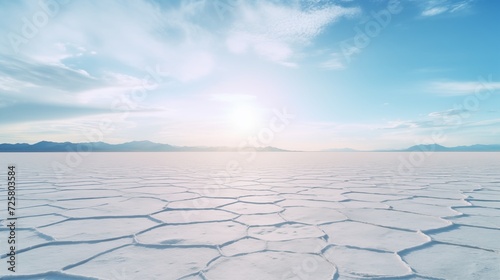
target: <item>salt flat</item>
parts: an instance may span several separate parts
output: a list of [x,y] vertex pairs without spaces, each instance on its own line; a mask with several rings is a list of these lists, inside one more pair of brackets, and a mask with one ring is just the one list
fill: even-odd
[[65,173],[52,169],[53,162],[66,164],[67,154],[61,153],[0,153],[0,185],[5,189],[7,164],[17,165],[18,272],[6,275],[7,222],[6,195],[0,195],[0,215],[1,279],[305,279],[500,279],[500,153],[433,153],[406,172],[401,171],[401,161],[408,161],[409,153],[258,153],[255,159],[236,153],[93,153],[82,156],[80,162],[68,164]]

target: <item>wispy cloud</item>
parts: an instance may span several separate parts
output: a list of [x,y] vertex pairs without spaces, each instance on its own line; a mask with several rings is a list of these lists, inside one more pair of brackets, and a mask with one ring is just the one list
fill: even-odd
[[435,7],[424,10],[422,13],[423,16],[433,16],[441,14],[449,10],[447,9],[449,8],[442,6],[440,7]]
[[451,14],[456,13],[461,11],[465,11],[471,7],[472,7],[472,0],[459,1],[445,0],[431,0],[427,1],[419,1],[419,4],[422,8],[421,16],[426,17],[430,17],[439,15],[444,14]]
[[386,130],[387,129],[392,130],[396,130],[405,129],[403,130],[411,129],[424,128],[431,127],[435,126],[434,122],[428,120],[422,121],[404,120],[406,121],[400,120],[396,120],[398,121],[390,121],[385,125],[379,128],[382,129]]
[[322,68],[330,70],[338,70],[345,69],[345,67],[346,67],[344,62],[345,60],[340,53],[331,53],[329,59],[319,65],[322,67]]
[[[63,65],[53,65],[39,62],[29,59],[24,59],[12,57],[4,57],[0,59],[0,78],[8,82],[4,87],[22,86],[28,87],[39,86],[49,86],[53,88],[68,91],[76,91],[86,89],[103,85],[103,81],[97,79],[88,75],[88,73],[69,68]],[[12,88],[12,90],[18,90],[18,88]]]
[[240,7],[239,18],[234,24],[226,41],[228,49],[232,52],[237,53],[243,53],[249,51],[254,52],[260,56],[275,62],[290,66],[297,65],[291,61],[296,50],[302,46],[310,44],[313,38],[320,34],[327,25],[338,20],[343,17],[348,17],[358,13],[360,9],[354,8],[346,8],[335,5],[329,5],[318,8],[312,9],[302,6],[296,2],[292,4],[279,4],[262,1],[252,4],[246,3]]
[[499,119],[491,119],[478,121],[472,120],[472,113],[477,113],[466,109],[459,107],[442,111],[437,111],[427,114],[425,118],[418,120],[391,121],[382,127],[382,129],[397,130],[415,130],[419,129],[423,130],[433,128],[440,128],[444,129],[449,128],[468,128],[484,126],[490,126],[499,123]]
[[500,123],[500,119],[490,119],[486,120],[478,121],[468,124],[469,125],[478,126],[494,126],[498,128],[498,126]]
[[[210,19],[206,12],[208,4],[203,1],[192,1],[173,6],[163,10],[160,3],[149,1],[133,1],[127,2],[105,1],[93,1],[83,2],[75,1],[63,7],[57,16],[51,19],[51,23],[39,29],[35,38],[19,47],[21,54],[40,63],[59,64],[75,70],[83,70],[88,73],[119,72],[126,70],[143,70],[144,66],[158,65],[174,79],[184,82],[195,80],[210,74],[215,64],[215,57],[212,52],[215,34],[203,24]],[[24,22],[15,21],[6,23],[5,30],[18,33]],[[1,45],[0,51],[7,53],[12,52],[8,43]],[[18,12],[17,17],[30,17],[29,10]],[[26,3],[32,9],[38,8],[37,2]]]
[[3,107],[0,111],[0,124],[7,123],[19,123],[44,120],[53,120],[63,118],[70,118],[78,116],[112,113],[110,109],[106,109],[100,108],[75,105],[61,105],[37,103],[20,103],[19,102]]
[[416,120],[403,120],[391,121],[387,123],[387,125],[383,126],[382,129],[398,130],[419,129],[433,128],[450,126],[457,125],[457,118],[461,119],[460,120],[460,124],[462,123],[462,119],[470,117],[470,113],[468,110],[461,108],[448,109],[448,110],[432,112],[428,114],[424,119]]
[[428,114],[428,116],[435,119],[438,118],[444,118],[456,116],[462,116],[468,114],[470,114],[470,111],[462,108],[453,108],[455,109],[450,109],[443,111],[432,112]]
[[437,82],[432,82],[426,86],[427,90],[430,92],[448,96],[465,95],[476,93],[482,91],[496,92],[496,91],[500,90],[500,82],[486,81],[435,81]]

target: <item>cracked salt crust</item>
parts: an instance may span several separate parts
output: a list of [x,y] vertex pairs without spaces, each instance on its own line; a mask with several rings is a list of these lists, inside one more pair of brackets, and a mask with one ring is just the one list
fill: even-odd
[[[91,154],[73,172],[59,178],[45,165],[55,157],[51,154],[22,155],[8,154],[9,163],[15,162],[20,170],[18,221],[18,256],[20,261],[17,275],[29,278],[66,279],[180,279],[188,280],[252,279],[371,279],[379,277],[418,279],[497,279],[500,275],[500,248],[497,241],[500,231],[500,153],[462,153],[458,161],[456,155],[434,154],[413,174],[397,175],[399,153],[372,153],[351,155],[347,153],[290,153],[280,162],[281,154],[259,153],[254,163],[245,163],[242,173],[232,177],[220,187],[212,177],[214,171],[223,170],[227,161],[236,158],[238,154],[225,153],[215,156],[203,153],[185,155],[177,153]],[[0,240],[6,240],[5,220],[0,220]],[[6,210],[1,207],[0,217],[6,217]],[[6,157],[1,157],[0,164],[6,165]],[[6,255],[0,255],[0,261],[4,264]],[[6,199],[2,196],[0,202],[6,204]]]

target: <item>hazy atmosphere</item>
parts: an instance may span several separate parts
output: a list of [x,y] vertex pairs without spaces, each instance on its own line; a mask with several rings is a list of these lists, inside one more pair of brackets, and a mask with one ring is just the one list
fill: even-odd
[[318,150],[332,148],[379,149],[402,148],[421,143],[437,143],[447,146],[479,144],[497,144],[500,134],[500,68],[500,40],[496,33],[499,4],[495,1],[476,0],[390,1],[42,1],[5,1],[0,1],[0,118],[0,130],[10,132],[0,135],[0,143],[35,143],[43,140],[56,141],[121,143],[131,141],[146,140],[175,145],[239,146],[256,138],[256,145],[298,150]]

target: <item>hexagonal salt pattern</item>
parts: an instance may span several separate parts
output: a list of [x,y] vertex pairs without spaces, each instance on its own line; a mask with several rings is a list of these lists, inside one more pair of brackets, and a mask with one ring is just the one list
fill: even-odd
[[235,222],[209,222],[211,223],[195,224],[169,225],[169,224],[159,227],[154,228],[146,232],[137,235],[137,239],[139,243],[150,244],[166,244],[189,245],[221,245],[237,239],[245,237],[247,233],[247,227]]
[[177,279],[196,274],[205,267],[208,262],[217,257],[219,253],[216,249],[206,248],[180,248],[158,247],[144,247],[131,245],[133,246],[123,247],[99,256],[87,262],[75,267],[68,269],[69,273],[86,275],[100,279]]
[[[19,276],[29,279],[172,279],[197,280],[242,279],[369,279],[379,278],[401,279],[498,279],[500,275],[500,248],[497,241],[500,233],[500,154],[466,154],[460,155],[435,154],[413,173],[398,175],[399,160],[408,154],[388,153],[259,153],[254,162],[241,161],[244,171],[219,181],[213,175],[225,168],[227,161],[238,158],[238,154],[224,153],[171,153],[135,154],[91,154],[72,172],[58,178],[45,163],[52,161],[51,154],[28,155],[10,154],[9,162],[31,167],[22,171],[23,183],[19,185],[18,233]],[[6,220],[0,221],[0,240],[7,239]],[[6,218],[6,210],[1,207],[0,220]],[[0,261],[4,264],[6,256],[2,251]],[[5,196],[0,196],[0,203],[5,204]]]
[[[110,239],[128,236],[132,236],[133,234],[147,229],[157,224],[158,223],[145,217],[122,217],[120,218],[112,218],[70,219],[54,224],[38,228],[38,231],[45,235],[53,237],[56,241],[86,241]],[[86,229],[76,231],[77,228]]]
[[248,236],[263,240],[272,241],[278,241],[289,240],[312,237],[321,237],[326,234],[317,227],[308,225],[298,224],[292,224],[290,223],[277,226],[254,226],[249,228],[248,232]]
[[243,280],[266,279],[312,279],[323,280],[332,279],[336,272],[334,265],[318,255],[286,252],[260,252],[228,257],[224,257],[215,261],[204,274],[208,280],[230,280],[239,279]]
[[346,247],[336,246],[327,249],[324,253],[328,260],[338,265],[339,273],[344,274],[356,275],[369,278],[380,277],[401,277],[409,275],[412,273],[410,266],[403,262],[399,256],[395,253]]
[[408,251],[402,257],[414,270],[419,275],[427,277],[433,277],[433,279],[497,279],[500,274],[500,257],[498,251],[488,251],[451,244],[441,244],[437,243],[430,246]]
[[320,227],[328,236],[331,244],[378,250],[384,250],[390,252],[397,252],[407,248],[414,247],[428,242],[430,238],[421,233],[390,228],[352,221],[346,221],[346,222],[324,225]]

